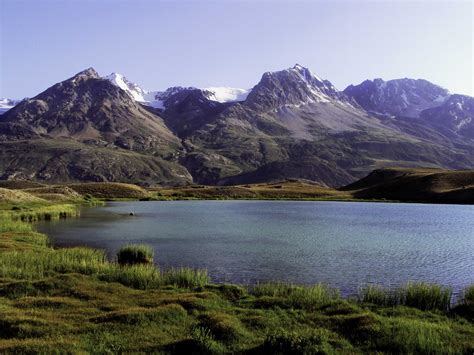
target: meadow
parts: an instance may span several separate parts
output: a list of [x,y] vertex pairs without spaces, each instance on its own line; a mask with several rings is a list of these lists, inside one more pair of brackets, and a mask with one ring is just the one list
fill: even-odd
[[298,354],[369,353],[473,354],[474,349],[474,286],[469,287],[457,301],[453,302],[451,288],[423,283],[410,283],[395,289],[384,289],[375,285],[361,287],[358,297],[342,298],[338,291],[322,284],[306,286],[278,282],[250,285],[213,284],[205,270],[179,269],[161,270],[152,264],[153,256],[147,246],[126,245],[113,260],[108,260],[103,251],[86,248],[54,248],[46,236],[35,231],[32,221],[47,218],[68,218],[76,215],[77,203],[35,203],[18,205],[3,204],[0,216],[0,353],[35,352],[74,352],[97,353],[138,352],[215,354],[226,353]]

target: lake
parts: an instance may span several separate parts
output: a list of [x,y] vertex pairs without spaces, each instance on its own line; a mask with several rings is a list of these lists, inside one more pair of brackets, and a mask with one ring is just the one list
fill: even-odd
[[156,201],[152,202],[111,202],[105,207],[83,208],[81,218],[39,223],[37,228],[50,236],[55,246],[71,246],[82,245],[105,249],[112,259],[121,245],[129,243],[147,243],[155,249],[155,262],[162,268],[178,267],[207,268],[213,281],[249,284],[261,281],[278,280],[304,284],[323,282],[340,289],[343,295],[354,295],[362,284],[375,283],[390,287],[411,281],[426,281],[452,286],[456,292],[474,282],[474,206],[388,203],[261,201]]

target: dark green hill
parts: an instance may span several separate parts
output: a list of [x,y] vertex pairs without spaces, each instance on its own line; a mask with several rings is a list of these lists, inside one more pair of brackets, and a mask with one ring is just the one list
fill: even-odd
[[470,204],[474,203],[474,170],[468,170],[454,171],[437,169],[390,168],[392,169],[379,169],[374,171],[364,178],[339,190],[349,192],[356,198],[367,199],[381,199],[405,201],[430,202],[439,203],[463,203]]

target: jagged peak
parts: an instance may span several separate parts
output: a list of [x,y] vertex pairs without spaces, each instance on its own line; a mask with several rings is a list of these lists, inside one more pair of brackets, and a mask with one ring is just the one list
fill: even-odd
[[303,70],[308,68],[304,67],[301,65],[297,63],[293,66],[292,70],[293,69],[298,70]]
[[76,74],[73,78],[81,76],[82,77],[99,78],[101,78],[100,77],[98,73],[93,67],[90,67]]

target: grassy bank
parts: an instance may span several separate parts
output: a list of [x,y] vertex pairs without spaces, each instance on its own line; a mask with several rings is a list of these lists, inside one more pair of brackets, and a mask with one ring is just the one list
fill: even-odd
[[254,184],[231,186],[213,186],[197,185],[168,188],[164,188],[150,189],[150,194],[152,198],[166,200],[195,199],[209,199],[213,200],[232,199],[261,200],[352,200],[354,199],[350,193],[340,191],[309,182],[297,181],[286,181],[277,183]]
[[[288,354],[374,353],[471,354],[474,350],[474,287],[467,289],[457,304],[450,304],[451,290],[440,286],[423,284],[410,284],[395,290],[385,290],[375,286],[362,288],[358,299],[343,299],[338,291],[324,285],[306,287],[281,283],[258,284],[251,287],[213,284],[205,271],[187,269],[159,270],[149,263],[110,262],[102,251],[85,248],[54,249],[47,237],[34,231],[34,226],[20,217],[25,211],[10,208],[2,210],[0,222],[0,352],[80,352],[103,353],[129,352],[190,353],[239,353]],[[67,203],[53,206],[31,207],[29,213],[39,219],[48,214],[53,218],[61,218],[61,213],[67,212]],[[130,260],[151,260],[152,256],[146,248],[129,246],[121,252]]]

